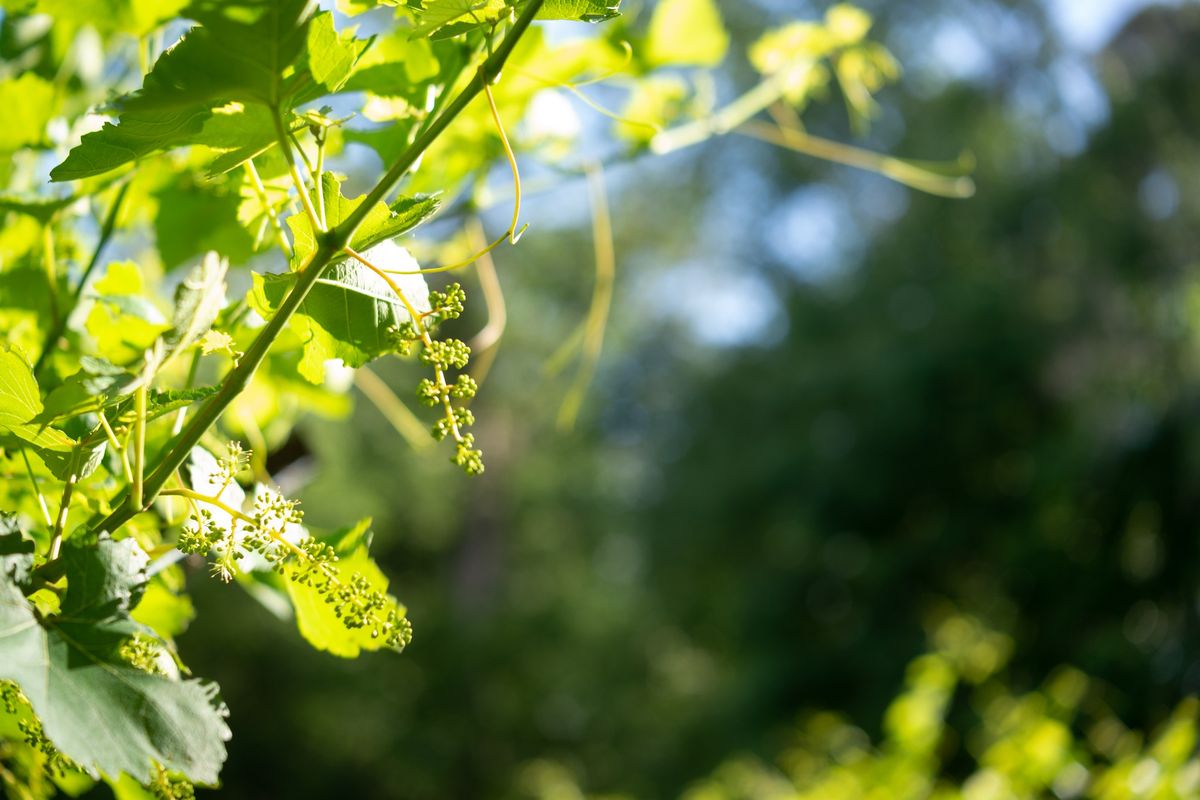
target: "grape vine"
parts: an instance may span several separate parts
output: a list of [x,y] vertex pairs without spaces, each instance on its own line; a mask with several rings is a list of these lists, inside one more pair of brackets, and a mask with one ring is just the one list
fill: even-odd
[[[960,197],[970,192],[968,178],[808,136],[793,115],[827,86],[838,85],[859,124],[874,114],[872,95],[897,74],[890,54],[869,39],[870,17],[848,5],[765,34],[748,52],[759,82],[720,108],[704,99],[705,73],[725,60],[730,43],[712,0],[662,0],[647,22],[620,16],[619,0],[339,0],[336,14],[306,0],[75,3],[27,0],[7,5],[0,25],[21,52],[0,70],[0,91],[25,112],[3,137],[0,250],[0,464],[6,476],[0,508],[0,781],[18,797],[46,797],[105,781],[122,797],[191,798],[193,785],[216,786],[231,734],[217,686],[191,676],[174,643],[192,615],[185,577],[199,568],[290,609],[300,633],[317,648],[348,658],[367,650],[404,650],[414,635],[406,610],[371,557],[369,519],[332,531],[312,527],[268,471],[268,459],[304,414],[344,397],[333,376],[344,367],[369,377],[370,397],[409,419],[405,396],[432,410],[431,438],[449,442],[451,461],[470,477],[485,472],[470,402],[480,390],[507,318],[491,253],[523,238],[521,160],[538,158],[538,143],[516,135],[540,92],[566,92],[613,129],[601,157],[575,142],[575,160],[556,172],[590,176],[598,240],[612,235],[599,175],[603,166],[737,132],[878,172],[925,191]],[[455,213],[479,207],[494,163],[511,175],[511,220],[501,235],[479,239],[467,257],[410,235],[446,208]],[[579,371],[560,418],[573,421],[600,350],[616,270],[612,246],[597,242],[597,296],[578,336],[566,341],[556,362],[578,358]],[[489,316],[476,364],[464,339],[470,267],[475,267]],[[397,392],[365,368],[384,356],[417,363],[415,387]],[[535,22],[605,22],[600,34],[556,45]],[[383,163],[364,195],[349,197],[352,146]],[[585,88],[617,81],[628,93],[622,110],[603,107]],[[99,43],[103,70],[77,55],[88,42]],[[370,21],[365,37],[350,17]]]

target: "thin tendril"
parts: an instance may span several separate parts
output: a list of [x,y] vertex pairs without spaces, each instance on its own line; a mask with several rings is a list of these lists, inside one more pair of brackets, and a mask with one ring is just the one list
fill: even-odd
[[506,234],[509,238],[510,244],[516,245],[527,227],[517,230],[521,206],[521,180],[515,154],[511,146],[496,104],[490,85],[485,84],[483,88],[505,155],[513,175],[514,187],[514,205],[512,221]]

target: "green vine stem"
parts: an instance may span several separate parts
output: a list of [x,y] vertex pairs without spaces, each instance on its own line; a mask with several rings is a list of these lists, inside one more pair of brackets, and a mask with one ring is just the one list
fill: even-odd
[[[70,297],[70,301],[66,308],[61,308],[54,319],[54,323],[47,335],[38,358],[34,365],[33,370],[35,376],[40,376],[41,371],[65,331],[68,320],[79,301],[91,275],[98,264],[100,256],[115,232],[118,216],[128,192],[131,182],[127,180],[120,188],[109,209],[102,226],[99,238],[87,265]],[[50,288],[53,296],[54,286]]]

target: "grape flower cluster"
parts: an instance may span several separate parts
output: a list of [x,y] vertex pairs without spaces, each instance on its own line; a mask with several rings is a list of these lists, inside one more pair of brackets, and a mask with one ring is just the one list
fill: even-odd
[[[476,421],[471,411],[463,405],[455,406],[454,401],[466,401],[474,397],[478,388],[476,381],[463,371],[469,362],[470,348],[466,343],[454,338],[434,339],[432,334],[441,322],[456,319],[463,313],[466,295],[460,284],[452,283],[443,290],[429,292],[429,311],[388,330],[391,346],[399,355],[408,356],[419,346],[419,359],[433,369],[434,377],[422,379],[417,388],[417,396],[422,403],[431,407],[441,406],[444,413],[432,427],[432,435],[438,442],[451,437],[455,443],[455,452],[452,461],[470,475],[480,475],[484,470],[481,450],[476,447],[474,434],[464,431]],[[453,383],[447,382],[446,375],[452,369],[459,373]]]
[[[260,486],[254,496],[252,508],[248,513],[228,506],[218,498],[188,493],[194,504],[194,512],[181,529],[175,546],[184,553],[213,557],[213,574],[227,582],[242,570],[238,562],[257,555],[272,569],[295,583],[313,588],[348,630],[368,630],[373,638],[382,638],[387,647],[401,651],[412,639],[412,626],[394,600],[358,573],[346,579],[335,567],[339,556],[329,544],[307,535],[294,541],[285,534],[300,524],[302,515],[298,502],[287,498],[275,490]],[[218,476],[228,484],[237,470],[243,452],[239,449],[219,461]]]

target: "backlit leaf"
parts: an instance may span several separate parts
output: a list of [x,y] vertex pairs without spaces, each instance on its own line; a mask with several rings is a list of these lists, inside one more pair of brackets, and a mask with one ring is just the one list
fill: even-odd
[[237,0],[233,2],[197,0],[185,12],[199,23],[157,61],[141,89],[116,101],[120,115],[117,124],[106,123],[101,130],[88,134],[50,174],[53,181],[75,180],[109,171],[151,153],[201,141],[201,134],[216,108],[235,102],[263,105],[271,109],[288,110],[287,101],[309,86],[312,79],[308,71],[285,73],[305,51],[309,22],[315,6],[310,0]]
[[[289,323],[305,343],[299,372],[312,383],[324,382],[324,361],[340,358],[347,366],[358,367],[392,350],[387,330],[411,318],[408,311],[385,280],[360,263],[351,259],[330,266],[316,283]],[[252,305],[263,316],[272,316],[295,284],[296,272],[277,275],[254,275],[254,285],[249,298]],[[402,248],[389,240],[366,250],[364,256],[382,269],[416,270],[417,262]],[[428,310],[428,289],[421,275],[395,275],[393,279],[419,313]]]

